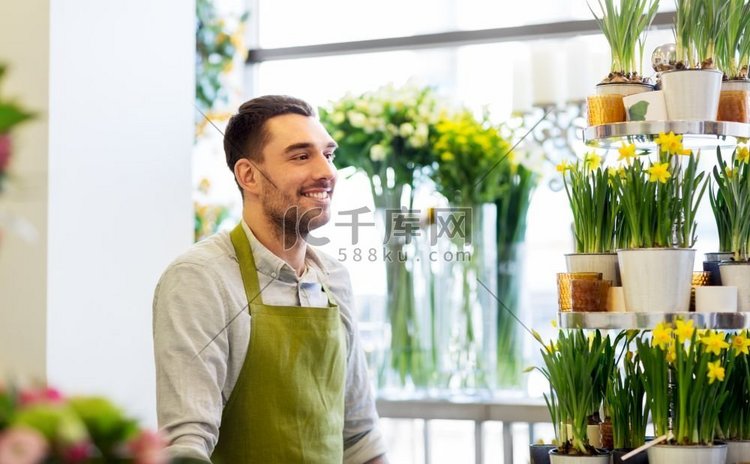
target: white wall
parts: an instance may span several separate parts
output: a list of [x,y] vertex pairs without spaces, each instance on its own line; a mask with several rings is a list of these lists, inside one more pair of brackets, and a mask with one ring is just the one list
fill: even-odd
[[8,74],[1,84],[0,93],[4,98],[15,97],[27,107],[41,113],[39,119],[23,126],[14,134],[13,176],[12,181],[0,198],[0,214],[12,217],[14,221],[27,220],[38,233],[34,242],[25,241],[21,236],[6,229],[0,236],[0,375],[22,375],[28,378],[43,378],[46,370],[46,314],[47,282],[46,239],[47,225],[48,125],[46,117],[49,93],[49,8],[47,0],[0,2],[0,61],[8,65]]
[[[43,154],[37,154],[48,167],[47,224],[40,223],[43,232],[42,249],[46,243],[46,275],[35,268],[32,276],[41,294],[47,289],[46,305],[35,301],[32,349],[45,345],[47,381],[70,393],[104,393],[126,407],[128,411],[155,425],[155,394],[151,331],[151,297],[160,273],[177,254],[189,246],[192,237],[191,154],[193,131],[194,3],[182,0],[150,1],[53,0],[39,3],[49,19],[49,79],[48,96],[49,142]],[[24,267],[24,262],[0,262],[0,271],[9,267]],[[0,7],[0,19],[4,9],[19,10],[22,2]],[[5,326],[5,293],[0,294],[3,310],[0,326]],[[0,44],[6,33],[0,25]]]

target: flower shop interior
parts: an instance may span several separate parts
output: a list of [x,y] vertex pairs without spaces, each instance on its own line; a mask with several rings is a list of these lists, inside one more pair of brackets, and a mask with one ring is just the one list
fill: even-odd
[[[158,430],[152,311],[155,287],[168,264],[195,243],[234,228],[242,216],[242,200],[224,154],[224,130],[241,103],[262,95],[291,95],[309,102],[336,144],[337,183],[328,223],[314,231],[316,246],[349,270],[354,309],[389,463],[617,463],[634,450],[627,462],[750,463],[750,278],[750,2],[746,0],[528,0],[522,4],[484,0],[345,1],[225,0],[98,2],[33,1],[0,3],[0,464],[31,462],[121,462],[107,456],[163,452]],[[74,421],[90,444],[64,451],[82,453],[80,460],[41,461],[62,449],[60,434],[45,426],[13,443],[9,432],[51,420],[46,401],[68,409],[52,422]],[[45,445],[36,460],[4,454],[23,449],[38,435]],[[117,436],[100,437],[96,423],[117,416]]]

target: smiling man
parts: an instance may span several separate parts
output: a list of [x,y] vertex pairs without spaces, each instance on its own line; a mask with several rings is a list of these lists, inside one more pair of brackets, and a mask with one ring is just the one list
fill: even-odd
[[309,232],[330,220],[330,203],[336,182],[336,170],[332,163],[336,145],[307,103],[288,96],[263,96],[244,103],[230,121],[224,139],[227,162],[243,195],[242,222],[230,233],[219,233],[198,243],[166,268],[154,296],[154,340],[157,375],[157,402],[159,425],[168,437],[172,456],[192,457],[220,464],[280,463],[385,463],[385,449],[377,424],[378,419],[353,310],[353,297],[348,273],[340,263],[312,247],[306,242]]

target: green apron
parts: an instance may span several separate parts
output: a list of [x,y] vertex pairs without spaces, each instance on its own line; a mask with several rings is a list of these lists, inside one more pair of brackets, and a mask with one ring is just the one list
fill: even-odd
[[251,329],[247,353],[236,384],[223,411],[218,441],[211,460],[218,464],[244,464],[341,463],[343,459],[343,437],[346,342],[338,308],[327,287],[323,285],[328,301],[328,308],[263,305],[257,272],[250,245],[242,226],[238,225],[230,234],[238,259],[251,317]]

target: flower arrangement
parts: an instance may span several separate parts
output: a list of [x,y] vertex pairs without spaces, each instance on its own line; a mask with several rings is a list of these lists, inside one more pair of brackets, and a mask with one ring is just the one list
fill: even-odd
[[[534,337],[544,346],[541,350],[544,366],[536,368],[549,380],[551,391],[550,396],[544,395],[555,426],[558,452],[562,454],[587,455],[595,455],[599,452],[590,445],[587,429],[592,406],[601,375],[605,374],[606,369],[601,369],[601,364],[605,357],[612,355],[612,345],[609,336],[603,337],[598,329],[587,336],[583,329],[566,331],[560,330],[556,341],[545,344],[540,335],[533,331]],[[570,437],[567,429],[570,424]]]
[[718,65],[729,79],[747,79],[747,68],[750,61],[750,38],[747,33],[750,20],[750,4],[742,0],[728,0],[721,13],[721,22],[724,26],[719,31],[716,43],[716,54]]
[[726,374],[727,389],[729,394],[719,413],[719,419],[718,438],[724,440],[750,440],[750,339],[748,339],[748,330],[736,333],[732,338],[731,346],[735,353],[734,368],[731,372]]
[[[400,207],[400,197],[403,186],[412,185],[421,170],[432,163],[429,138],[440,116],[441,107],[434,90],[428,87],[422,88],[410,85],[398,88],[392,85],[387,85],[376,90],[358,95],[348,94],[341,99],[320,110],[320,120],[338,143],[336,163],[339,167],[353,167],[365,173],[371,181],[376,207]],[[399,199],[387,205],[389,190]]]
[[713,182],[710,191],[711,206],[717,223],[722,251],[733,251],[735,261],[750,261],[750,165],[750,151],[746,145],[738,145],[733,152],[731,160],[728,164],[722,157],[720,148],[717,147],[717,164],[713,169]]
[[[498,382],[505,385],[515,385],[521,378],[517,339],[516,323],[508,312],[516,309],[518,303],[516,270],[518,247],[525,234],[526,216],[531,196],[539,176],[524,163],[517,160],[511,144],[514,132],[505,125],[494,125],[486,112],[478,118],[468,109],[452,112],[445,111],[437,123],[430,139],[434,160],[431,171],[437,191],[447,198],[451,206],[472,208],[472,230],[468,231],[471,237],[474,251],[462,270],[461,278],[467,290],[478,275],[486,281],[487,277],[481,275],[484,269],[497,269],[497,293],[506,307],[497,309],[497,349],[496,353]],[[483,237],[482,228],[483,206],[487,203],[495,203],[498,265],[485,259],[483,248],[491,249],[490,244],[482,242]],[[472,323],[471,308],[477,298],[467,291],[463,296],[464,313]],[[473,332],[468,332],[467,339],[473,339]],[[481,306],[495,305],[491,300]],[[455,237],[461,242],[463,237]]]
[[65,397],[56,390],[49,388],[22,389],[0,388],[0,463],[39,462],[82,463],[109,462],[133,462],[137,464],[164,464],[168,462],[164,449],[166,443],[159,434],[138,428],[137,423],[106,399],[98,397]]
[[[575,239],[575,252],[580,253],[610,253],[621,247],[626,237],[620,205],[616,198],[616,192],[612,178],[618,172],[605,169],[601,166],[601,157],[593,152],[587,152],[582,161],[578,160],[572,164],[564,161],[557,166],[557,171],[562,174],[565,190],[573,216],[573,231]],[[625,150],[636,149],[632,145]]]
[[656,435],[667,435],[668,415],[670,400],[667,372],[672,371],[673,385],[671,399],[673,411],[671,444],[682,445],[709,445],[713,444],[721,410],[730,393],[726,379],[732,375],[736,358],[746,352],[750,342],[742,333],[731,335],[711,330],[695,330],[692,321],[676,320],[674,324],[662,323],[653,329],[649,340],[642,336],[637,342],[647,380],[646,389]]
[[[651,24],[658,9],[659,0],[621,0],[617,3],[613,0],[598,0],[598,5],[601,12],[601,18],[588,3],[588,7],[609,44],[611,51],[611,61],[610,74],[602,82],[644,82],[642,64],[646,35],[646,31]],[[639,49],[636,57],[636,47]]]
[[243,56],[247,54],[243,38],[245,24],[248,14],[244,13],[238,18],[222,18],[217,11],[213,0],[196,0],[196,15],[197,19],[196,28],[196,104],[204,113],[213,109],[216,103],[227,99],[226,87],[222,81],[222,76],[231,70],[236,54]]
[[[694,245],[696,238],[695,232],[697,225],[695,221],[698,206],[707,186],[707,179],[704,172],[698,172],[699,154],[695,154],[682,146],[681,135],[660,133],[655,141],[659,148],[657,159],[653,161],[648,161],[648,154],[636,156],[630,146],[621,151],[621,157],[624,161],[622,168],[612,177],[617,193],[617,197],[622,206],[622,210],[628,233],[628,243],[629,248],[670,247],[689,248]],[[633,155],[623,155],[624,150]]]
[[[2,192],[4,182],[7,176],[7,172],[11,158],[12,146],[10,133],[13,128],[18,125],[33,118],[34,114],[13,101],[3,99],[0,95],[0,192]],[[7,69],[5,65],[0,64],[0,85]]]
[[[399,388],[411,383],[418,386],[426,386],[433,380],[436,346],[434,330],[428,332],[434,321],[426,320],[435,308],[425,307],[418,311],[415,300],[414,273],[418,267],[413,258],[420,252],[417,241],[389,233],[392,217],[388,212],[399,211],[405,206],[410,213],[414,208],[415,181],[424,181],[423,170],[432,164],[432,153],[429,141],[440,114],[441,105],[434,90],[428,87],[421,88],[413,85],[398,87],[389,85],[358,95],[349,94],[319,110],[321,121],[338,144],[336,163],[338,167],[352,167],[367,175],[377,213],[385,230],[385,245],[390,256],[405,256],[412,259],[386,259],[387,315],[391,328],[390,347],[386,361],[378,377],[381,386],[388,383],[386,368],[396,372]],[[435,287],[433,282],[427,284],[428,288]]]

